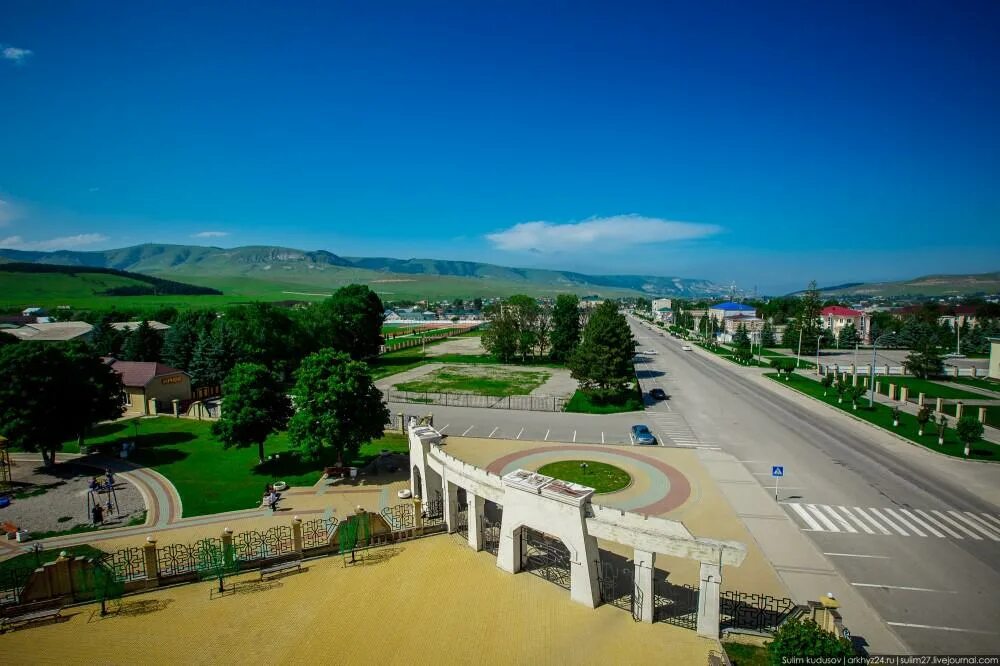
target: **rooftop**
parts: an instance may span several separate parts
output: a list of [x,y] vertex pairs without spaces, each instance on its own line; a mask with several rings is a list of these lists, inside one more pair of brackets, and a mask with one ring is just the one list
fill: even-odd
[[87,322],[77,321],[33,323],[15,329],[3,329],[4,333],[15,336],[23,340],[48,341],[67,341],[88,335],[92,332],[93,326]]
[[183,371],[161,363],[151,362],[140,362],[115,360],[110,366],[121,375],[123,385],[127,387],[144,387],[155,377],[179,373],[183,373]]
[[[139,321],[132,321],[130,322],[115,322],[110,324],[111,328],[120,331],[131,331],[138,327],[142,323]],[[154,320],[149,320],[148,323],[149,327],[157,331],[163,331],[168,330],[170,326]]]
[[754,307],[740,303],[730,302],[723,302],[710,306],[710,309],[714,310],[735,311],[755,311]]
[[820,314],[823,316],[838,316],[855,317],[862,316],[864,313],[860,311],[841,306],[829,306],[822,309]]

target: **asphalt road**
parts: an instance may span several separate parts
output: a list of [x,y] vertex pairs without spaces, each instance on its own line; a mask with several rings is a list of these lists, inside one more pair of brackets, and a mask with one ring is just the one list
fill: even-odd
[[812,538],[840,574],[857,589],[911,651],[918,654],[1000,653],[1000,500],[1000,465],[963,462],[931,454],[772,384],[757,370],[722,362],[699,350],[681,352],[682,342],[631,322],[641,350],[652,350],[637,367],[644,388],[664,387],[671,400],[647,409],[647,419],[667,442],[672,438],[666,427],[680,428],[695,445],[716,446],[734,455],[773,493],[772,465],[782,465],[785,475],[778,483],[779,499],[789,518]]

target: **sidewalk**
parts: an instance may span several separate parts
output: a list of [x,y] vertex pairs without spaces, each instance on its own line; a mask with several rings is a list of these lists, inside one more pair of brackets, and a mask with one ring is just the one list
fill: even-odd
[[734,456],[721,451],[699,450],[698,456],[721,492],[734,509],[781,580],[788,588],[797,603],[821,599],[831,592],[841,604],[840,611],[852,636],[865,641],[869,652],[880,654],[905,654],[908,650],[897,637],[882,621],[865,599],[837,572],[829,561],[777,504],[772,497]]

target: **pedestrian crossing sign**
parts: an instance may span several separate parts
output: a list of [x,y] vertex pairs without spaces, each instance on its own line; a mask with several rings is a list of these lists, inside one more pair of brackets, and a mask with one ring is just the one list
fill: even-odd
[[772,477],[783,477],[783,466],[772,466]]

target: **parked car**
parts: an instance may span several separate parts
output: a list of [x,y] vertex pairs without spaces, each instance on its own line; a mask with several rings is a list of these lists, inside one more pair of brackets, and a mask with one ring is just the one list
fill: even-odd
[[642,353],[650,355],[655,355],[659,353],[656,350],[652,349],[648,349],[643,352]]
[[682,347],[682,351],[692,351],[692,347],[689,345],[683,345]]
[[633,445],[657,445],[657,440],[646,425],[638,424],[637,425],[633,425],[630,431],[630,440]]
[[649,396],[656,400],[665,400],[669,398],[662,388],[655,388],[649,391]]

